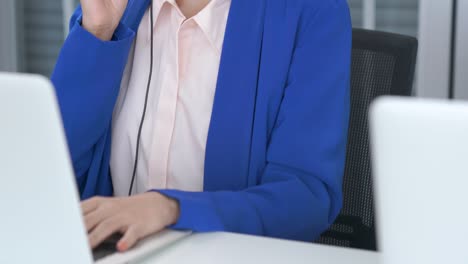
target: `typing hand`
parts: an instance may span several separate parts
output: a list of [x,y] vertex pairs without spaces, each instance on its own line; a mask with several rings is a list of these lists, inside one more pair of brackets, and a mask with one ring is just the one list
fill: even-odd
[[80,0],[82,8],[83,14],[83,19],[82,23],[84,28],[101,40],[110,40],[120,21],[128,3],[128,0]]
[[87,230],[90,245],[94,249],[106,239],[116,233],[121,233],[123,236],[117,244],[118,251],[125,251],[131,248],[140,240],[163,229],[168,226],[174,224],[177,220],[179,212],[179,207],[177,202],[156,192],[150,192],[130,197],[120,198],[104,198],[98,197],[85,201],[81,204]]

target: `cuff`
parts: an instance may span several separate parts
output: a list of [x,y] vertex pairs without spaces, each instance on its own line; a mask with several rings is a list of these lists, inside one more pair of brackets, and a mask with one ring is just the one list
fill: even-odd
[[218,217],[215,217],[215,213],[208,197],[211,194],[204,192],[187,192],[175,190],[151,190],[157,192],[158,192],[179,202],[179,218],[175,225],[169,226],[169,228],[177,230],[189,230],[197,232],[218,231],[224,230],[222,223],[218,221]]

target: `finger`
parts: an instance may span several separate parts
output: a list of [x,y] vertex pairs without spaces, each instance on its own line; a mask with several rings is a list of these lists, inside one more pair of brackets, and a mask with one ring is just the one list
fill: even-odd
[[139,235],[136,227],[132,226],[128,228],[124,234],[124,235],[119,241],[117,244],[117,249],[121,252],[127,251],[128,250],[134,246],[141,237]]
[[92,198],[82,202],[81,204],[81,208],[84,216],[85,215],[86,215],[93,211],[97,209],[99,205],[102,201],[103,199],[99,197],[94,197]]
[[105,240],[113,234],[118,232],[125,228],[125,223],[119,217],[115,217],[103,221],[94,228],[91,232],[88,237],[91,248],[95,248]]
[[104,220],[108,218],[109,216],[106,212],[105,210],[96,210],[86,215],[84,219],[85,223],[86,229],[88,233]]

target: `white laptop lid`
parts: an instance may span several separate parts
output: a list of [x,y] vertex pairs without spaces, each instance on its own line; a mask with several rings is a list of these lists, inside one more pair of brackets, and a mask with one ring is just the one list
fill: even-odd
[[424,264],[457,263],[468,263],[467,237],[468,238],[468,103],[416,99],[384,98],[376,101],[371,108],[370,118],[374,176],[379,248],[382,252],[382,259],[384,264],[426,263]]
[[91,263],[91,256],[83,224],[72,170],[56,99],[50,82],[42,77],[27,75],[0,74],[0,208],[1,212],[0,223],[1,232],[0,246],[1,250],[0,263],[73,263],[82,264]]

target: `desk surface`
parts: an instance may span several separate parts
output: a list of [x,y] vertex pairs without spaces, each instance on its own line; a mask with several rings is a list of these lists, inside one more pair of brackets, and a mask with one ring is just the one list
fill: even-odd
[[296,242],[235,234],[225,233],[211,233],[207,234],[195,234],[188,237],[159,252],[152,255],[140,263],[146,264],[155,263],[162,264],[185,263],[198,263],[209,264],[228,263],[243,264],[256,263],[281,264],[287,263],[344,264],[378,264],[379,253],[306,243]]

